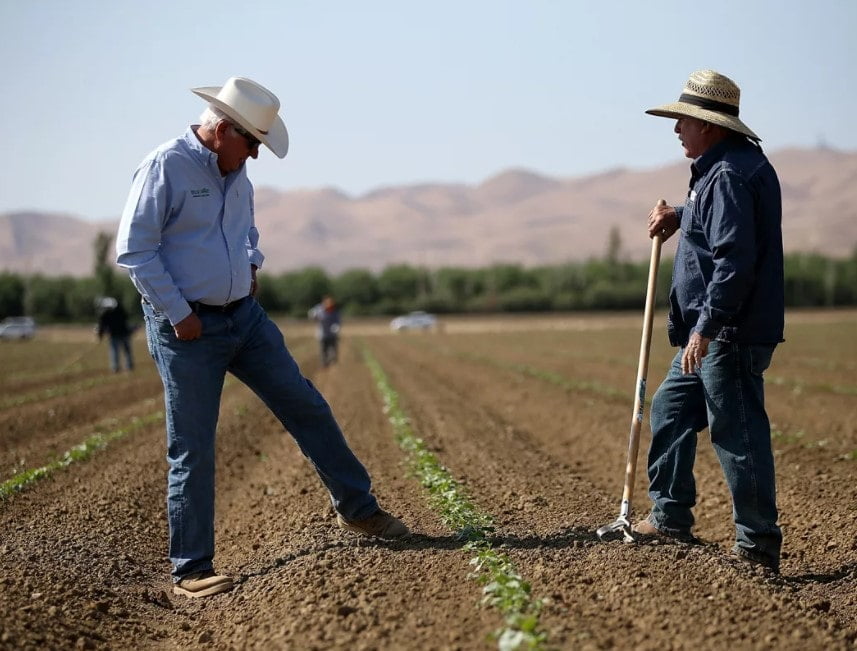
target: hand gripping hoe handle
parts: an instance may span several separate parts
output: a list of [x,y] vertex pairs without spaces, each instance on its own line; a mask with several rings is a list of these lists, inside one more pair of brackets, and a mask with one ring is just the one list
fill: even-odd
[[[646,383],[652,334],[653,315],[657,284],[657,277],[662,241],[661,233],[652,237],[652,243],[642,333],[633,410],[631,422],[627,460],[622,500],[618,519],[614,522],[598,529],[596,533],[601,540],[613,539],[621,532],[624,542],[635,542],[631,528],[630,516],[639,447],[640,434],[642,425],[646,390]],[[662,198],[657,205],[667,205]]]

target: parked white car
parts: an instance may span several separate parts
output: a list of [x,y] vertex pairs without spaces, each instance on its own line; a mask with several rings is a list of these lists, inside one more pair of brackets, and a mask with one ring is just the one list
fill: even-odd
[[423,311],[413,311],[406,315],[400,316],[393,319],[390,324],[390,328],[394,331],[411,330],[428,330],[436,327],[437,323],[436,317]]
[[35,334],[36,328],[35,321],[30,317],[9,317],[0,322],[0,339],[27,339],[32,338]]

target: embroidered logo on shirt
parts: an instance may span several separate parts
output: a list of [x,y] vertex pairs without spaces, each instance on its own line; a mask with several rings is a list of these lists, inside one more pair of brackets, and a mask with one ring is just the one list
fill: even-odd
[[211,193],[210,188],[205,187],[198,189],[190,189],[191,196],[195,198],[200,198],[209,197]]

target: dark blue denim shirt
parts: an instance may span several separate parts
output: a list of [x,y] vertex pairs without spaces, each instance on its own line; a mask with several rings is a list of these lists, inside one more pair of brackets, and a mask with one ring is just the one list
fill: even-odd
[[775,344],[783,341],[784,309],[783,253],[781,225],[781,191],[776,173],[760,147],[743,137],[735,136],[719,142],[692,162],[690,188],[685,206],[676,208],[680,223],[681,234],[676,253],[669,302],[668,333],[672,346],[685,346],[692,332],[721,341],[751,344]]

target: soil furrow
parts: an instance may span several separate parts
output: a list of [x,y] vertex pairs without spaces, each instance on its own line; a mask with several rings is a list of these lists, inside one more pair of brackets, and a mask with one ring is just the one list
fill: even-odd
[[[493,506],[509,515],[501,524],[524,529],[514,535],[532,540],[531,530],[546,536],[546,541],[559,537],[567,546],[569,534],[588,551],[589,561],[581,564],[576,557],[562,561],[567,567],[587,568],[593,554],[608,554],[613,562],[622,562],[628,572],[635,572],[633,552],[586,543],[596,527],[613,519],[616,514],[604,506],[607,492],[602,480],[587,487],[584,480],[599,479],[599,474],[577,465],[577,485],[562,487],[571,473],[556,473],[557,461],[575,458],[575,444],[586,444],[592,430],[563,423],[562,414],[598,410],[598,404],[589,404],[551,389],[544,389],[537,398],[531,382],[429,355],[400,342],[372,341],[373,351],[384,364],[393,365],[390,374],[393,384],[401,388],[403,403],[412,414],[417,431],[424,431],[426,440],[437,447],[442,458],[456,460],[450,463],[455,475],[464,474],[467,486],[473,486],[477,501],[501,490]],[[707,545],[682,554],[694,560],[685,571],[684,584],[708,585],[712,573],[722,576],[722,588],[740,582],[742,591],[755,596],[733,611],[727,605],[725,617],[733,617],[754,607],[754,601],[782,592],[782,584],[767,585],[763,580],[748,579],[732,567],[722,547]],[[642,547],[647,566],[655,565],[644,583],[658,595],[672,587],[669,570],[676,564],[672,549],[658,557]],[[837,617],[821,623],[810,616],[801,635],[812,636],[829,624],[838,628],[836,635],[844,636],[854,629],[853,617],[837,608]],[[787,590],[790,616],[801,617],[807,603],[815,603],[815,597],[801,594],[799,574]],[[767,618],[768,634],[782,643],[777,617]],[[533,563],[535,574],[556,575],[538,557]],[[609,447],[617,454],[616,475],[618,479],[626,450],[613,445]],[[550,460],[526,463],[538,449],[545,449]],[[596,634],[586,628],[594,614],[583,607],[585,637]],[[582,457],[605,461],[606,448],[599,457],[589,448]],[[565,399],[564,407],[558,399],[553,407],[544,395],[553,393]],[[500,454],[508,458],[507,464],[515,470],[497,468]],[[544,493],[552,486],[560,487],[559,496],[552,499]],[[533,478],[531,486],[515,488],[522,477]],[[691,598],[697,592],[680,590],[676,598]],[[720,509],[724,527],[729,521],[729,510]],[[572,443],[568,448],[549,443],[564,439]],[[536,526],[550,522],[550,529],[539,532]],[[569,598],[564,589],[554,591],[564,600]],[[714,490],[704,481],[700,481],[701,490]],[[710,475],[714,475],[717,467],[709,459]],[[839,571],[849,567],[845,555]],[[518,432],[520,436],[510,437],[508,432]],[[521,507],[529,503],[529,514]],[[819,579],[836,576],[835,571]],[[645,644],[645,635],[637,643]]]
[[[481,606],[482,588],[471,578],[470,555],[429,507],[424,489],[408,473],[370,371],[362,361],[357,333],[387,373],[414,428],[481,509],[495,516],[493,543],[532,585],[532,597],[545,600],[540,622],[553,649],[723,649],[854,649],[857,645],[857,540],[849,507],[857,498],[853,396],[835,396],[817,387],[848,382],[856,313],[790,314],[786,342],[771,368],[785,383],[769,386],[768,405],[774,423],[781,522],[786,536],[781,577],[771,577],[734,564],[727,553],[733,537],[730,500],[706,434],[701,435],[697,464],[699,545],[602,543],[593,531],[616,518],[622,488],[640,324],[638,315],[445,319],[444,332],[425,336],[392,335],[385,321],[347,322],[338,365],[320,368],[310,324],[286,321],[283,329],[305,372],[329,399],[351,445],[370,470],[381,505],[404,519],[415,535],[399,542],[366,542],[339,530],[319,478],[289,436],[250,391],[234,380],[224,390],[217,445],[217,568],[238,577],[234,592],[198,602],[170,594],[165,507],[166,470],[163,423],[141,427],[80,464],[73,465],[0,502],[0,649],[87,648],[102,649],[489,649],[497,645],[489,636],[503,624],[497,610]],[[160,382],[139,338],[138,370],[98,387],[0,411],[0,472],[10,472],[21,457],[30,468],[80,442],[98,428],[162,408]],[[58,382],[76,382],[106,362],[106,351],[94,345],[82,358],[80,344],[92,341],[91,330],[40,332],[40,346],[1,346],[0,385],[22,394]],[[634,505],[638,514],[646,512],[645,452],[649,434],[644,426]],[[663,373],[671,352],[661,341],[653,347],[650,385]],[[599,384],[628,391],[628,401],[598,389]],[[551,380],[550,372],[570,379],[566,387]]]

